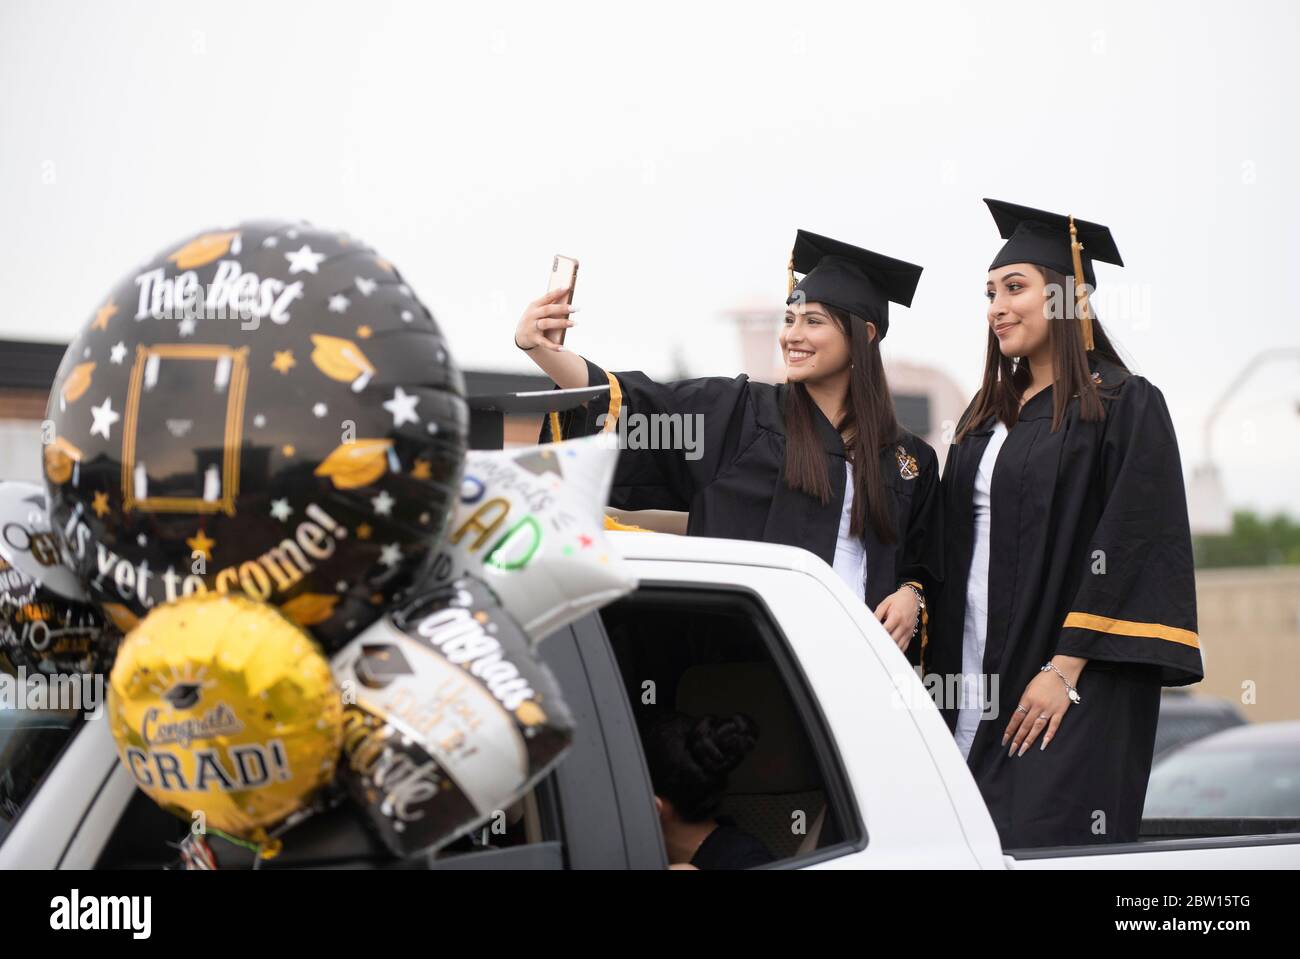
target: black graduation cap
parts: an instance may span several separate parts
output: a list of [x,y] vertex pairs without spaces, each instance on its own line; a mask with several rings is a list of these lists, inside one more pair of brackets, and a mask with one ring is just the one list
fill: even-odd
[[593,401],[602,402],[609,400],[610,387],[606,385],[597,387],[546,390],[499,394],[485,394],[466,397],[466,402],[470,409],[470,448],[478,450],[487,449],[502,449],[504,445],[504,417],[508,414],[529,414],[563,412]]
[[196,705],[202,692],[202,684],[194,682],[179,682],[174,685],[162,695],[174,709],[181,710],[189,709]]
[[802,293],[802,302],[818,302],[839,308],[875,324],[878,336],[883,337],[888,329],[888,305],[890,301],[906,306],[910,305],[922,271],[922,267],[803,230],[798,230],[790,262],[791,280],[795,271],[806,275],[791,289],[787,304],[797,300],[796,292]]
[[363,643],[360,656],[355,667],[355,672],[364,685],[372,688],[381,689],[394,679],[401,676],[412,675],[414,671],[397,645],[385,643]]
[[[1075,274],[1071,248],[1070,217],[996,200],[985,198],[1001,236],[1008,241],[999,252],[990,266],[990,270],[1012,263],[1029,263],[1050,268],[1068,277]],[[1108,227],[1075,218],[1078,240],[1082,244],[1081,261],[1084,282],[1095,289],[1095,277],[1092,267],[1092,260],[1124,266]]]

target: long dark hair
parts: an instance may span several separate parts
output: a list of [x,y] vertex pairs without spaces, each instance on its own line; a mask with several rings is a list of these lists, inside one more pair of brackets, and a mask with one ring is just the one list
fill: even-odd
[[674,712],[660,718],[648,727],[643,737],[645,755],[655,794],[671,802],[676,813],[686,822],[705,822],[716,813],[726,793],[729,775],[753,749],[757,741],[758,727],[754,720],[746,715],[691,717]]
[[[1105,415],[1098,388],[1091,378],[1079,319],[1075,315],[1048,320],[1048,342],[1053,364],[1053,433],[1061,427],[1069,401],[1078,395],[1081,420],[1102,420]],[[996,336],[991,328],[988,333],[985,367],[981,386],[959,426],[954,442],[958,443],[991,415],[1009,426],[1015,423],[1019,415],[1021,397],[1030,384],[1030,371],[1027,362],[1003,356]],[[1106,332],[1090,303],[1094,344],[1092,353],[1128,370]],[[1050,289],[1054,287],[1063,291],[1073,302],[1074,286],[1071,279],[1052,269],[1034,265]]]
[[[885,545],[896,541],[893,510],[878,463],[879,451],[899,441],[901,433],[880,355],[879,337],[870,338],[865,321],[845,311],[822,304],[848,338],[851,363],[847,405],[841,422],[833,425],[842,433],[849,433],[845,450],[854,466],[854,496],[851,515],[851,535],[863,537],[868,517],[878,540]],[[831,502],[831,485],[824,451],[813,424],[817,408],[803,383],[793,381],[785,392],[784,419],[787,438],[785,470],[787,486],[814,496],[824,505]]]

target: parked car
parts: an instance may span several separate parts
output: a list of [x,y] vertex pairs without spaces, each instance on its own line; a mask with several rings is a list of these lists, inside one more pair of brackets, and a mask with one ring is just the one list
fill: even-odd
[[[639,712],[668,706],[690,714],[747,712],[761,728],[757,747],[733,773],[723,810],[777,854],[781,868],[957,867],[986,869],[1300,867],[1300,817],[1274,821],[1271,834],[1238,833],[1075,848],[1004,850],[974,779],[920,679],[877,621],[824,562],[804,550],[760,543],[633,532],[610,535],[641,581],[635,593],[547,637],[539,651],[559,680],[578,725],[574,745],[559,766],[504,817],[505,828],[461,840],[429,861],[397,863],[376,843],[350,805],[310,819],[288,834],[282,854],[264,867],[308,866],[474,868],[666,868],[666,856],[637,725]],[[158,867],[177,860],[172,846],[187,829],[139,793],[118,761],[106,722],[71,719],[59,734],[63,748],[5,746],[6,761],[32,765],[3,772],[29,788],[16,794],[20,809],[0,843],[0,868]],[[221,866],[247,865],[248,853],[210,838]]]
[[1245,724],[1246,720],[1236,705],[1226,700],[1202,696],[1183,688],[1165,689],[1162,695],[1153,757],[1158,762],[1163,755],[1185,744],[1226,729]]
[[1292,820],[1300,816],[1300,721],[1243,725],[1208,736],[1173,751],[1153,767],[1144,813],[1147,818],[1249,823],[1258,828],[1268,828],[1270,822]]

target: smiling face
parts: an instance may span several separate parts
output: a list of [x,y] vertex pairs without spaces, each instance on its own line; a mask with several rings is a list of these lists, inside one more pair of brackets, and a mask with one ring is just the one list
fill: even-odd
[[[813,302],[803,304],[797,303],[788,305],[779,339],[786,368],[787,381],[805,383],[836,375],[846,370],[850,364],[849,338],[838,322],[821,304]],[[868,323],[870,335],[874,338],[874,325]]]
[[987,317],[990,328],[998,340],[1001,353],[1008,357],[1028,357],[1037,355],[1047,348],[1049,333],[1047,313],[1048,299],[1047,282],[1037,266],[1022,263],[1005,265],[989,271],[986,292],[989,303]]

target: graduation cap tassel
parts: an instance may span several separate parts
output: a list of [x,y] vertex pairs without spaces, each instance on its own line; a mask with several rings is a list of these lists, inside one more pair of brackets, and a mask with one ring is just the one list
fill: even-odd
[[788,265],[788,275],[787,298],[791,296],[793,293],[795,285],[794,272],[794,258],[792,250]]
[[1095,345],[1093,335],[1091,318],[1081,256],[1083,245],[1079,242],[1074,218],[1071,214],[1069,226],[1071,238],[1071,249],[1076,301],[1083,339],[1086,351],[1092,351]]

